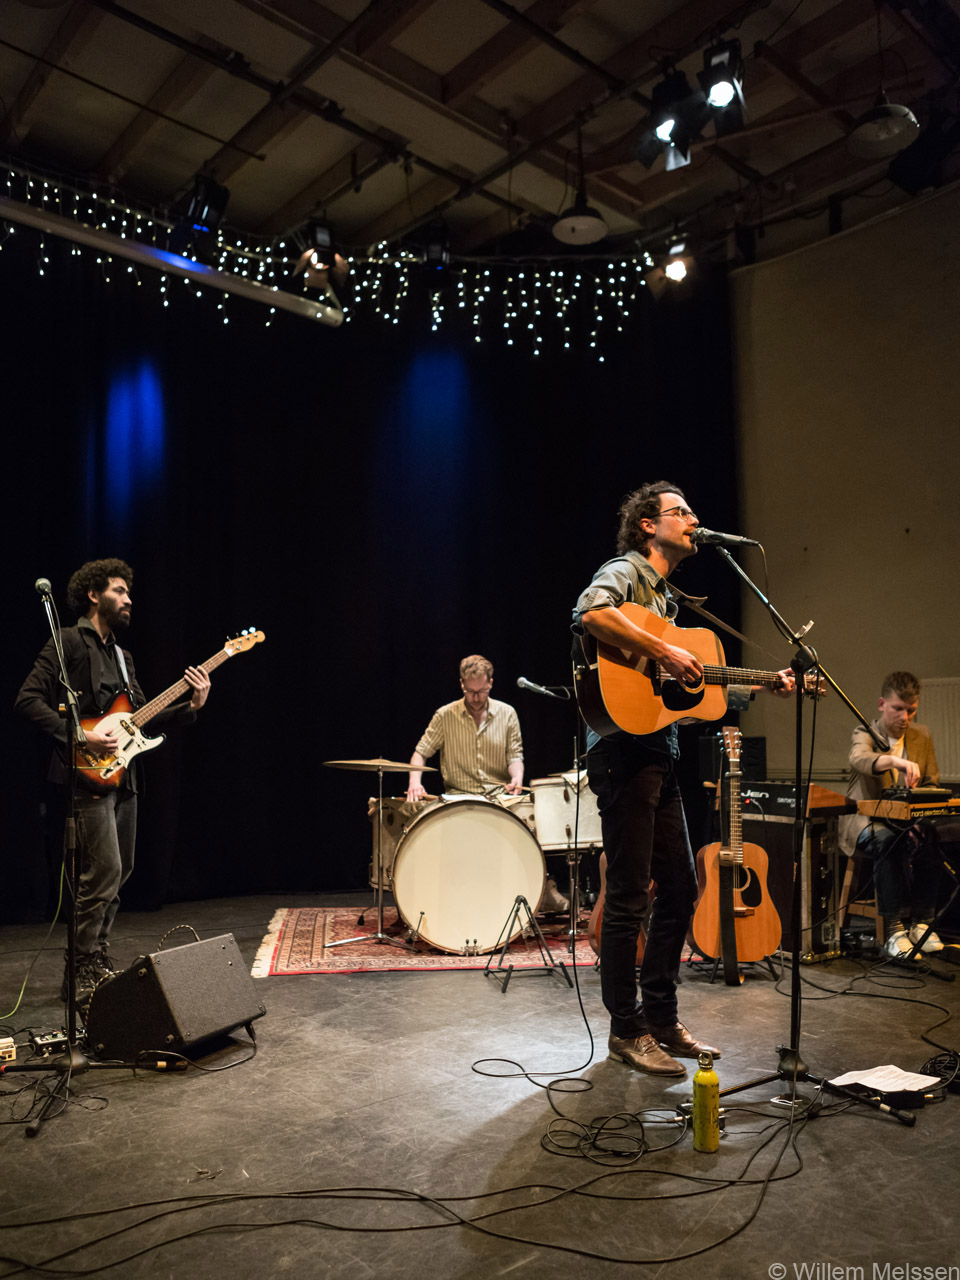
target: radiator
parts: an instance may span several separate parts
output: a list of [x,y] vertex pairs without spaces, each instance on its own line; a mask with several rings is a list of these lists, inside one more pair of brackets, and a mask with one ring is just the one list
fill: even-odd
[[921,678],[921,694],[918,721],[930,729],[932,736],[942,781],[948,783],[960,782],[960,677]]

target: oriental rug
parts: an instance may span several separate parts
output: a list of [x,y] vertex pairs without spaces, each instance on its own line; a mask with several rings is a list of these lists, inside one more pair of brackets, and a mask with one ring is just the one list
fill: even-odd
[[[489,955],[460,955],[434,950],[421,941],[416,950],[410,951],[372,939],[330,949],[330,942],[377,932],[376,908],[366,909],[363,925],[358,926],[358,908],[282,908],[273,915],[268,932],[260,945],[251,971],[253,978],[296,974],[484,969]],[[542,967],[542,961],[534,938],[519,938],[509,945],[504,962],[518,970]],[[570,963],[566,921],[550,927],[541,922],[554,962]],[[577,937],[576,966],[592,966],[596,958],[585,933]],[[401,939],[406,927],[396,924],[396,910],[386,908],[384,932]],[[498,962],[495,953],[491,968]]]

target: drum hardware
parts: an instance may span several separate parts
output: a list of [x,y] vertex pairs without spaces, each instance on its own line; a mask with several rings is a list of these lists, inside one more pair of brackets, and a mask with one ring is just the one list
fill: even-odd
[[[524,895],[518,895],[492,952],[483,971],[485,977],[492,977],[500,983],[501,991],[504,995],[515,968],[515,964],[504,965],[507,949],[513,937],[519,932],[534,938],[542,961],[541,966],[519,970],[524,974],[542,974],[558,976],[572,988],[573,982],[563,961],[556,961]],[[496,965],[493,964],[493,956],[499,947],[499,955]],[[521,924],[521,911],[526,913],[526,924]]]
[[[351,943],[375,941],[396,946],[402,949],[413,950],[413,945],[404,939],[389,936],[384,931],[384,909],[383,905],[384,885],[382,849],[383,819],[383,773],[388,772],[408,772],[410,764],[391,761],[381,757],[367,760],[326,761],[325,766],[353,771],[376,772],[378,780],[377,803],[377,866],[378,870],[376,890],[377,916],[377,931],[373,934],[365,934],[326,944],[330,949]],[[435,767],[423,766],[422,772],[436,772]]]

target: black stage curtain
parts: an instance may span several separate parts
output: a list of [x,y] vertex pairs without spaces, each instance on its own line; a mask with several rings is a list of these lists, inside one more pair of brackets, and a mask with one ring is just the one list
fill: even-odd
[[[619,499],[644,479],[668,478],[680,485],[706,524],[736,528],[735,458],[726,291],[723,277],[704,276],[689,297],[644,305],[626,334],[605,342],[603,363],[586,344],[567,352],[552,332],[537,359],[493,330],[478,344],[468,324],[431,333],[427,300],[414,298],[399,324],[359,317],[337,332],[239,299],[226,299],[170,279],[163,307],[158,277],[47,241],[49,262],[39,276],[37,237],[18,231],[0,252],[6,425],[9,626],[4,628],[7,920],[43,914],[52,902],[53,820],[44,808],[41,745],[10,711],[17,689],[47,633],[34,578],[50,576],[62,611],[67,577],[85,559],[118,554],[135,567],[133,624],[127,637],[144,690],[152,697],[245,626],[263,629],[266,643],[220,668],[203,717],[146,760],[137,869],[124,898],[128,905],[253,892],[356,889],[364,884],[371,840],[365,810],[374,777],[323,768],[327,758],[408,757],[435,706],[458,695],[458,660],[471,651],[496,663],[494,694],[519,707],[530,778],[570,766],[575,728],[570,708],[517,690],[517,675],[550,684],[569,683],[569,609],[597,566],[613,553]],[[736,623],[736,581],[711,550],[704,550],[678,572],[678,585],[710,596],[714,609]],[[406,777],[398,774],[386,790],[399,794]]]

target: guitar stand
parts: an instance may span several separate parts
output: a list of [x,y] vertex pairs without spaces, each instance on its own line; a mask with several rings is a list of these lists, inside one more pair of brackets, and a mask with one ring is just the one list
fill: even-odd
[[[500,983],[504,995],[515,967],[512,963],[505,966],[506,951],[519,924],[523,932],[531,928],[541,959],[541,965],[533,968],[523,968],[520,973],[537,975],[542,974],[559,976],[572,989],[573,983],[563,961],[554,960],[551,950],[531,910],[527,899],[522,895],[518,895],[483,971],[485,977],[492,977]],[[496,965],[492,967],[493,957],[499,948],[500,954]],[[526,924],[521,923],[521,911],[526,914]]]
[[[693,953],[700,956],[699,961],[694,961],[691,957],[691,963],[700,964],[712,964],[709,982],[710,986],[714,983],[718,974],[722,960],[721,955],[714,959],[702,955],[698,952]],[[757,962],[749,961],[741,962],[740,967],[762,964],[767,966],[771,975],[776,981],[777,975],[770,956],[765,956],[762,960]],[[739,981],[743,981],[742,973]]]

